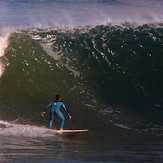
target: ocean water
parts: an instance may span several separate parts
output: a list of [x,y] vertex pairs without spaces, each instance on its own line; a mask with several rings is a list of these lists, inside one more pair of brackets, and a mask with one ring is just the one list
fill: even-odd
[[[0,119],[0,162],[126,162],[163,162],[163,143],[162,139],[163,129],[163,37],[163,1],[159,0],[0,0]],[[45,106],[54,99],[56,94],[60,94],[72,117],[72,121],[66,120],[65,129],[84,129],[88,128],[89,132],[78,135],[58,135],[52,130],[48,130],[49,116],[49,111],[45,117],[40,117]],[[60,125],[60,120],[56,117],[53,128],[58,129]]]

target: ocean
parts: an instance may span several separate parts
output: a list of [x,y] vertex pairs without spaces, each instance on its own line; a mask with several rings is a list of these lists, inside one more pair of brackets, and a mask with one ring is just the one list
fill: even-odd
[[[43,163],[50,162],[109,162],[114,163],[125,162],[163,162],[163,46],[163,0],[0,0],[0,120],[0,162],[39,162]],[[77,135],[58,135],[54,131],[49,129],[49,109],[45,117],[40,116],[44,107],[54,100],[56,94],[60,94],[64,103],[72,116],[71,122],[63,111],[67,120],[65,125],[65,129],[89,129],[89,132],[84,133]],[[60,124],[60,120],[56,117],[53,124],[53,129],[59,129]]]

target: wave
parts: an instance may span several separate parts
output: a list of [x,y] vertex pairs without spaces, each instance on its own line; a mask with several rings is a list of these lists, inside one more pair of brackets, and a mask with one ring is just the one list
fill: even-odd
[[163,2],[159,0],[155,1],[151,0],[136,1],[116,0],[117,1],[107,0],[94,1],[86,0],[85,1],[75,0],[71,1],[67,0],[50,0],[40,1],[30,0],[32,1],[22,0],[24,1],[16,0],[12,1],[8,0],[7,1],[1,0],[0,13],[0,18],[1,22],[0,27],[0,44],[1,42],[0,51],[0,56],[4,55],[4,50],[7,46],[7,39],[11,33],[19,31],[25,29],[37,28],[42,29],[71,29],[75,28],[77,29],[89,27],[94,27],[100,25],[106,25],[110,24],[115,25],[122,25],[126,23],[133,24],[140,26],[146,24],[154,24],[156,25],[163,22],[162,11]]
[[[1,19],[4,23],[0,25],[1,36],[0,37],[0,98],[0,120],[13,121],[18,118],[21,123],[33,123],[37,125],[44,123],[40,116],[43,107],[52,100],[57,93],[61,94],[70,111],[77,117],[79,117],[83,120],[76,118],[75,120],[82,129],[88,122],[87,114],[91,115],[91,122],[95,119],[97,114],[103,117],[103,124],[111,123],[117,126],[124,126],[129,129],[138,126],[140,129],[143,123],[146,128],[148,122],[162,124],[163,115],[162,102],[163,104],[162,69],[162,36],[163,32],[162,27],[162,1],[158,1],[154,6],[151,0],[147,5],[139,1],[128,1],[119,0],[115,1],[102,1],[98,2],[82,1],[52,1],[36,3],[35,1],[4,1],[0,7]],[[72,129],[76,124],[71,124]],[[7,11],[10,14],[6,15]]]
[[[65,102],[70,108],[77,108],[70,110],[77,117],[79,116],[85,120],[89,109],[91,112],[92,120],[94,119],[93,112],[106,116],[107,114],[106,122],[121,126],[125,126],[131,128],[138,125],[140,121],[145,122],[148,120],[162,123],[162,74],[162,25],[155,27],[151,25],[147,25],[134,27],[126,23],[126,27],[122,26],[114,26],[110,25],[104,26],[97,26],[93,28],[68,30],[55,30],[49,29],[45,30],[39,29],[31,29],[12,34],[9,39],[9,44],[5,52],[5,56],[1,57],[5,69],[1,79],[1,91],[0,95],[1,105],[1,119],[8,120],[12,120],[19,119],[21,123],[28,122],[33,122],[37,124],[41,121],[40,113],[45,105],[58,93],[62,95]],[[76,120],[82,128],[88,120],[81,124],[80,120]]]

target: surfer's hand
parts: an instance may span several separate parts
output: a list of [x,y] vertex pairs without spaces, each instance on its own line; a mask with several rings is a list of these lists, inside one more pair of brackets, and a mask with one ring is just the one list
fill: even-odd
[[42,116],[45,116],[46,114],[46,112],[44,112],[43,111]]
[[72,116],[69,116],[69,120],[73,119],[72,118]]

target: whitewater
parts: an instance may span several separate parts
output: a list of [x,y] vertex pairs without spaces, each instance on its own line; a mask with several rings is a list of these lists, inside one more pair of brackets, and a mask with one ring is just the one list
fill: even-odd
[[[163,146],[162,142],[163,126],[163,65],[163,0],[0,0],[0,119],[0,161],[3,162],[163,162]],[[70,122],[64,113],[67,121],[64,129],[84,129],[88,128],[90,132],[75,136],[73,135],[66,136],[57,134],[48,128],[49,124],[49,110],[46,117],[41,117],[42,110],[47,104],[53,100],[56,94],[60,94],[65,104],[73,118]],[[53,125],[55,130],[60,126],[60,120],[56,117]]]

